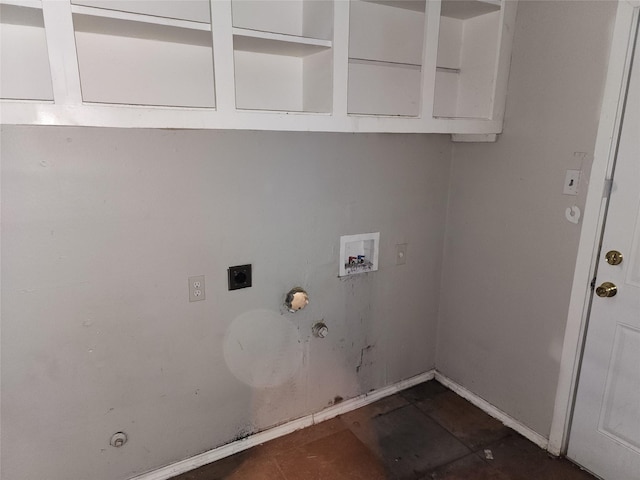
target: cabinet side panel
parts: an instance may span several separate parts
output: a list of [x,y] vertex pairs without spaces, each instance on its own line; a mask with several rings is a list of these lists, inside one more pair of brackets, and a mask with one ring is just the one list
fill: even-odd
[[493,87],[495,79],[500,23],[500,11],[476,17],[465,21],[461,59],[460,88],[458,96],[458,116],[464,117],[483,118],[490,117],[493,100]]

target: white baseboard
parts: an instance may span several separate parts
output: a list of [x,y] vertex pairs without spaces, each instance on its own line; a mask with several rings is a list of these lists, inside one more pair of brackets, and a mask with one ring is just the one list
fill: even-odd
[[436,375],[435,369],[426,372],[383,388],[352,398],[313,414],[290,421],[282,425],[263,431],[192,457],[135,477],[130,480],[164,480],[232,455],[268,441],[288,434],[300,429],[305,428],[367,405],[423,382],[434,379]]
[[549,445],[548,439],[539,434],[488,402],[435,370],[429,371],[394,384],[344,401],[323,410],[258,433],[153,471],[135,477],[130,480],[165,480],[274,439],[327,420],[367,405],[411,387],[435,378],[440,383],[471,403],[542,448],[546,450]]
[[543,449],[548,450],[548,439],[531,429],[509,415],[450,379],[439,372],[435,372],[435,379],[440,383],[485,412],[489,415],[500,421],[506,426],[514,430]]

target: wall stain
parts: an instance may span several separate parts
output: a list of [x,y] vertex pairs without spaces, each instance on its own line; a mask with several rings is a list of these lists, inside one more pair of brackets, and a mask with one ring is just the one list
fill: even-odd
[[375,346],[373,345],[367,345],[367,346],[361,349],[360,358],[358,365],[356,367],[356,372],[359,372],[361,368],[363,365],[364,354],[369,351]]
[[252,429],[248,428],[246,428],[240,430],[237,435],[233,438],[231,442],[239,441],[248,438],[253,433]]

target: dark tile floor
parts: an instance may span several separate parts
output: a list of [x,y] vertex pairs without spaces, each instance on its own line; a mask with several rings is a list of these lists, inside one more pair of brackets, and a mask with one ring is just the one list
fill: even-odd
[[336,418],[280,438],[176,477],[173,480],[441,480],[590,480],[595,478],[564,459],[553,458],[541,449],[435,381],[430,381]]

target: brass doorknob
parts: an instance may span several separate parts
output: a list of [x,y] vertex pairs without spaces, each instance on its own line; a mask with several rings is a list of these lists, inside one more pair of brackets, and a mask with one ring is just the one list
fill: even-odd
[[606,253],[605,258],[608,264],[611,265],[619,265],[623,260],[623,256],[619,251],[615,250],[611,250]]
[[604,282],[596,288],[596,294],[600,297],[606,298],[615,296],[617,293],[617,286],[610,282]]

